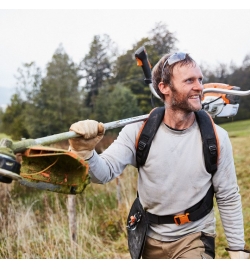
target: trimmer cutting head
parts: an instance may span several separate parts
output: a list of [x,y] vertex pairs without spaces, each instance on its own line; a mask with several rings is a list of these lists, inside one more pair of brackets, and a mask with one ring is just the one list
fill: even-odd
[[19,182],[26,186],[59,193],[70,194],[78,194],[82,192],[89,183],[88,176],[88,165],[85,161],[81,159],[75,154],[66,150],[41,146],[33,146],[25,151],[22,157],[22,162],[20,176],[24,179]]
[[20,175],[16,174],[15,171],[6,171],[4,178],[8,178],[16,180],[22,185],[38,189],[43,190],[66,194],[78,194],[83,192],[89,182],[88,173],[88,165],[85,161],[81,159],[75,154],[66,150],[42,146],[33,146],[26,150],[22,155]]

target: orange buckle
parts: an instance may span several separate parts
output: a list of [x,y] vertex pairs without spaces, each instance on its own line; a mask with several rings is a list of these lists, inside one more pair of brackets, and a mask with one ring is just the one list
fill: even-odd
[[185,224],[185,223],[190,222],[189,217],[188,219],[189,213],[184,214],[186,215],[178,215],[174,217],[174,220],[177,226],[178,225]]

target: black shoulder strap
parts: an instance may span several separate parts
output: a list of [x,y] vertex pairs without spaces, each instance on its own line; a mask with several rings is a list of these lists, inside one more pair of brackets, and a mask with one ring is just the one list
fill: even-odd
[[218,149],[218,145],[217,140],[215,133],[214,126],[212,119],[204,110],[199,110],[201,111],[195,112],[196,117],[201,133],[205,163],[208,173],[212,174],[212,175],[216,172],[217,168]]
[[[218,149],[218,145],[211,117],[203,110],[199,110],[201,111],[195,112],[196,117],[201,133],[202,140],[203,144],[203,149],[206,168],[208,172],[213,175],[216,172],[217,168]],[[165,107],[158,107],[151,112],[146,122],[140,135],[139,134],[138,144],[136,152],[136,158],[138,167],[144,165],[146,161],[150,148],[153,139],[163,119],[165,111]]]
[[146,161],[152,141],[163,119],[165,111],[165,107],[157,107],[151,112],[143,129],[139,137],[137,149],[136,154],[136,158],[138,166],[138,167],[144,165]]

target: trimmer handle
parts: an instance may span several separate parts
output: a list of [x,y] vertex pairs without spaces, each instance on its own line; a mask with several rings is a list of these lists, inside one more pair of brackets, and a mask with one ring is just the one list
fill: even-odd
[[137,49],[135,53],[135,57],[137,62],[137,65],[142,67],[144,74],[145,78],[144,80],[146,84],[150,84],[152,83],[151,68],[152,68],[150,62],[149,62],[146,50],[144,46],[143,46],[138,49]]

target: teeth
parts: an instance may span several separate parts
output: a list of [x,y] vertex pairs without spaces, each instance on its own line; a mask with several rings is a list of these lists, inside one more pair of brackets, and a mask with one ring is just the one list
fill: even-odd
[[192,99],[196,99],[200,97],[198,96],[190,96],[189,98]]

